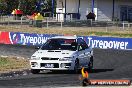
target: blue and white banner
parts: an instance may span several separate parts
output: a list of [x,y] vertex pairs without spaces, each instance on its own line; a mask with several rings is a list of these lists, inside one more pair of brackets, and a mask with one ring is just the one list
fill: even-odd
[[[118,49],[127,50],[129,50],[127,49],[132,50],[132,38],[126,38],[110,37],[106,37],[90,36],[77,36],[83,38],[87,43],[90,46],[92,46],[92,48],[96,48],[109,49]],[[13,32],[9,32],[7,36],[5,37],[5,35],[4,36],[2,35],[1,36],[0,40],[2,43],[4,38],[4,40],[8,40],[10,41],[6,41],[4,42],[6,45],[6,42],[13,44],[29,45],[41,45],[45,43],[47,39],[52,38],[50,37],[59,36],[56,34],[38,34],[32,33],[34,34],[25,33]],[[2,34],[6,34],[4,32],[0,33]],[[8,37],[10,38],[7,38]]]
[[35,34],[24,33],[14,32],[10,32],[9,35],[9,39],[10,37],[11,44],[15,44],[28,45],[41,45],[45,43],[47,39],[51,38],[52,37],[56,36],[56,34],[37,34],[33,33]]
[[91,36],[81,36],[87,43],[89,46],[92,46],[92,48],[96,48],[109,49],[121,49],[125,50],[128,49],[132,49],[132,38],[124,38],[110,37],[105,37]]

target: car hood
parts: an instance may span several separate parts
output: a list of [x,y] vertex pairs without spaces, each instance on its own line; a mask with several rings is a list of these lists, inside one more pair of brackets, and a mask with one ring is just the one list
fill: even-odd
[[76,51],[62,50],[39,50],[37,51],[31,56],[36,57],[52,57],[50,58],[54,57],[52,58],[57,58],[70,57],[76,54]]

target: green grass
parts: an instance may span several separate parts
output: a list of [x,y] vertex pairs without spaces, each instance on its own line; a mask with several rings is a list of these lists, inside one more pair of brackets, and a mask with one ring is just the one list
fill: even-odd
[[20,58],[18,59],[15,57],[0,57],[0,72],[5,72],[19,70],[23,69],[27,69],[31,66],[29,66],[29,61],[25,59]]
[[0,31],[3,31],[16,32],[32,33],[43,34],[58,34],[71,35],[75,35],[90,36],[104,36],[121,37],[132,38],[132,30],[131,28],[127,29],[122,29],[114,27],[115,28],[107,28],[107,29],[104,27],[83,27],[85,28],[81,27],[65,27],[61,29],[60,27],[56,28],[58,27],[47,28],[49,29],[45,28],[40,28],[25,26],[20,25],[12,26],[6,25],[8,26],[2,25],[4,26],[0,26]]
[[132,36],[132,34],[125,33],[127,34],[123,33],[116,33],[104,32],[89,32],[88,35],[93,34],[97,36],[107,36],[120,37],[131,38]]
[[122,37],[131,38],[132,36],[132,30],[131,28],[127,29],[121,29],[116,27],[112,28],[107,28],[107,29],[104,27],[83,27],[85,28],[81,27],[65,27],[61,29],[60,27],[48,28],[49,29],[45,28],[40,28],[25,26],[20,25],[12,26],[6,25],[8,26],[2,25],[4,26],[0,26],[0,31],[3,31],[16,32],[32,33],[43,34],[58,34],[71,35],[75,35],[90,36],[103,36]]
[[5,65],[6,66],[9,62],[8,63],[7,59],[3,58],[0,58],[0,67]]

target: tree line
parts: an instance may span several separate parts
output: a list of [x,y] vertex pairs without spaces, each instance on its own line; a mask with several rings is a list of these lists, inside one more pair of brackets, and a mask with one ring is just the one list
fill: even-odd
[[25,15],[30,15],[34,13],[34,12],[38,12],[42,13],[47,12],[51,12],[52,10],[52,0],[0,0],[0,14],[5,15],[10,15],[11,13],[14,9],[18,9],[22,10]]

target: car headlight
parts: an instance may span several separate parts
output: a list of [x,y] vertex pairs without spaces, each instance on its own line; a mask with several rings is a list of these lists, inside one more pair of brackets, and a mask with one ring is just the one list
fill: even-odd
[[40,60],[40,57],[31,57],[30,61],[31,60]]
[[74,59],[71,57],[63,57],[65,58],[60,58],[59,61],[72,61]]

